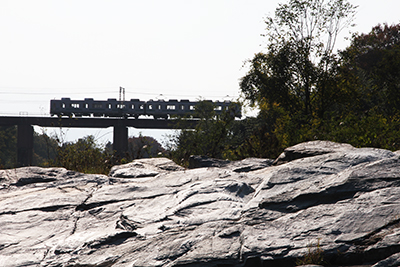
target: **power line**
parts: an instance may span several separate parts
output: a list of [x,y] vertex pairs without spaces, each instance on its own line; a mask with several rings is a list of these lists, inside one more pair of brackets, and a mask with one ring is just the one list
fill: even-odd
[[[91,95],[95,94],[97,95],[111,93],[116,93],[114,92],[85,92],[87,93],[77,92],[62,93],[52,92],[28,92],[30,93],[22,92],[0,92],[0,95],[9,95],[20,96],[41,95],[58,96],[62,95],[63,97],[67,97],[75,95]],[[162,96],[167,97],[167,96],[180,97],[212,97],[223,98],[227,97],[232,98],[236,98],[239,96],[235,95],[210,95],[204,96],[200,95],[178,94],[171,93],[173,94],[160,94],[154,93],[134,92],[128,92],[129,94],[144,95],[150,95],[156,97]]]
[[[0,94],[7,95],[64,95],[67,93],[63,92],[62,93],[58,92],[33,92],[29,91],[28,93],[26,92],[0,92]],[[86,95],[89,93],[87,92],[70,92],[67,94],[74,95]],[[101,94],[112,93],[116,93],[113,91],[114,92],[108,91],[104,91],[102,92],[90,92],[90,94]]]
[[[81,87],[71,88],[42,88],[14,87],[10,87],[4,86],[0,88],[0,95],[21,96],[41,95],[45,96],[56,97],[70,97],[76,95],[85,95],[89,97],[92,95],[102,95],[106,94],[117,95],[118,90],[110,90],[110,87],[107,87],[108,90],[104,90],[100,91],[100,89],[107,89],[104,87],[89,87],[85,88]],[[146,95],[154,97],[158,97],[162,96],[166,98],[186,97],[191,98],[238,98],[238,95],[210,95],[188,94],[174,93],[169,90],[168,91],[162,90],[153,90],[146,88],[136,88],[132,90],[126,90],[126,95]],[[171,90],[176,92],[179,89],[174,89],[176,90]],[[56,90],[64,90],[61,92]],[[78,92],[74,91],[76,90],[81,90]],[[160,92],[164,92],[161,95]]]

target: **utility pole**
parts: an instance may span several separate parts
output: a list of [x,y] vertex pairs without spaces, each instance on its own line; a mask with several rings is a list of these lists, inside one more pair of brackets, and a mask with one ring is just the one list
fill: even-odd
[[125,88],[121,87],[120,86],[119,95],[119,107],[121,114],[121,120],[118,121],[117,125],[114,125],[113,144],[113,150],[115,150],[117,154],[120,158],[122,158],[126,157],[128,150],[128,129],[125,123],[124,117],[126,119],[124,112],[125,106]]
[[120,86],[119,95],[119,100],[122,105],[122,101],[125,101],[125,88],[121,87]]
[[125,117],[125,112],[124,114],[125,108],[125,88],[121,87],[120,86],[119,95],[119,103],[118,107],[121,114],[121,118]]

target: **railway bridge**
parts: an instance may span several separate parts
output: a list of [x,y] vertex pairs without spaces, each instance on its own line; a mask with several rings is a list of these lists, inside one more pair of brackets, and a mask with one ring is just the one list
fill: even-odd
[[[65,117],[32,117],[28,116],[24,117],[20,116],[0,116],[0,126],[17,126],[17,163],[19,167],[32,165],[33,147],[33,135],[34,131],[33,126],[50,127],[77,128],[106,128],[113,127],[113,148],[118,155],[124,155],[128,150],[128,127],[132,127],[142,129],[177,129],[180,125],[178,120],[133,119],[134,118],[111,118],[75,117],[71,118]],[[197,120],[187,120],[189,127],[193,127]]]

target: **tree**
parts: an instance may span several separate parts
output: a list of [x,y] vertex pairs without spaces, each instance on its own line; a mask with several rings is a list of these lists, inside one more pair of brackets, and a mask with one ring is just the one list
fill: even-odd
[[276,137],[272,130],[272,122],[274,118],[273,112],[276,116],[281,110],[277,106],[275,110],[269,110],[271,113],[267,116],[261,114],[255,118],[251,117],[248,117],[242,120],[237,120],[233,121],[229,129],[227,138],[228,138],[226,146],[223,153],[224,157],[231,160],[238,160],[250,157],[267,158],[276,158],[283,150],[279,141]]
[[[168,145],[169,154],[172,159],[179,164],[187,165],[190,155],[203,155],[215,158],[223,158],[225,148],[227,144],[229,131],[231,125],[234,120],[234,116],[227,110],[218,115],[215,111],[215,105],[211,102],[205,101],[201,101],[196,105],[194,117],[199,119],[194,129],[189,128],[183,129],[174,135],[170,136],[170,141]],[[181,120],[182,125],[185,124],[185,119]]]
[[[158,141],[152,137],[146,136],[142,136],[141,134],[137,137],[132,136],[128,138],[128,150],[124,161],[130,161],[135,159],[155,157],[159,156],[159,154],[164,152],[164,149]],[[113,148],[113,144],[109,141],[105,146],[105,151],[110,154],[114,154]]]
[[42,134],[37,134],[39,133],[34,132],[34,136],[33,159],[33,165],[38,166],[48,166],[55,160],[58,148],[58,144],[55,138],[47,135],[45,131],[43,130]]
[[400,93],[400,24],[392,25],[383,24],[375,26],[369,34],[354,34],[352,40],[351,45],[341,53],[342,60],[341,71],[347,74],[346,79],[352,80],[351,89],[358,96],[353,100],[357,104],[358,112],[365,112],[373,109],[382,114],[392,116],[399,113]]
[[71,170],[88,173],[102,173],[107,174],[114,162],[111,155],[96,143],[94,136],[90,135],[80,139],[76,142],[70,142],[60,143],[58,148],[56,160],[54,165],[64,167]]
[[279,4],[275,11],[274,16],[269,16],[265,19],[266,31],[264,35],[268,39],[267,52],[256,54],[253,59],[246,62],[250,65],[248,73],[240,79],[240,87],[245,99],[260,109],[259,119],[268,122],[269,126],[254,128],[254,136],[261,136],[259,129],[268,133],[262,138],[257,138],[259,146],[266,147],[270,146],[271,154],[275,154],[278,150],[300,142],[313,140],[322,136],[321,131],[325,129],[324,120],[329,117],[336,104],[335,100],[344,96],[338,88],[338,58],[334,51],[335,44],[339,33],[347,27],[352,26],[356,7],[344,0],[288,0],[286,4]]
[[275,17],[267,17],[265,21],[267,32],[263,35],[268,38],[267,54],[259,53],[250,61],[251,65],[249,72],[241,79],[240,86],[245,98],[259,105],[263,102],[280,104],[289,111],[300,109],[304,115],[310,115],[313,111],[312,97],[322,93],[325,88],[317,88],[317,85],[321,86],[327,84],[318,79],[326,79],[326,75],[330,67],[336,63],[333,51],[338,34],[353,21],[356,7],[343,0],[289,0],[287,4],[280,4],[275,12]]

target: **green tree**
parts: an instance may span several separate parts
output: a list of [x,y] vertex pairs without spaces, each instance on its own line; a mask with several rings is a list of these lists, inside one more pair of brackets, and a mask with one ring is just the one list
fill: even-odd
[[[161,145],[157,140],[152,137],[148,136],[144,136],[141,134],[137,137],[132,136],[128,138],[128,150],[125,161],[128,161],[136,159],[144,158],[157,157],[161,153],[165,151]],[[112,142],[108,142],[105,146],[105,151],[110,154],[114,154]]]
[[333,100],[343,96],[338,88],[337,72],[338,58],[334,51],[337,36],[344,28],[352,26],[356,7],[343,0],[288,0],[287,4],[279,4],[274,15],[266,18],[266,32],[264,36],[268,39],[267,53],[259,53],[246,63],[250,66],[248,73],[240,80],[240,87],[245,99],[260,109],[259,118],[268,122],[271,126],[263,128],[269,136],[263,140],[278,140],[278,144],[273,149],[283,148],[300,142],[314,139],[319,137],[315,133],[324,127],[323,120],[330,115],[336,104]]
[[[309,124],[297,124],[291,119],[281,117],[278,121],[275,131],[281,140],[286,141],[286,145],[313,139],[324,139],[351,144],[358,147],[365,146],[396,150],[400,149],[400,139],[399,135],[400,115],[398,104],[400,100],[399,94],[400,66],[400,25],[389,26],[385,24],[376,26],[368,34],[354,34],[351,40],[351,45],[343,51],[339,52],[338,66],[331,68],[330,86],[333,88],[327,91],[331,94],[325,94],[322,100],[329,103],[323,117],[314,116]],[[282,137],[291,137],[286,140]],[[295,128],[296,134],[292,133]]]
[[51,162],[54,162],[56,158],[58,148],[58,144],[56,139],[53,137],[47,135],[45,131],[44,130],[41,134],[34,132],[34,136],[33,159],[33,165],[38,166],[47,166],[51,165]]
[[351,45],[341,53],[343,62],[341,67],[341,71],[347,74],[346,78],[353,81],[350,85],[352,87],[347,90],[352,90],[356,96],[353,100],[359,113],[374,109],[379,113],[386,115],[393,116],[399,112],[400,94],[400,24],[388,26],[387,24],[375,26],[369,34],[355,34],[352,39]]
[[[194,129],[188,128],[180,130],[177,134],[170,136],[170,140],[168,147],[170,157],[176,162],[187,166],[189,157],[192,155],[205,155],[214,158],[224,158],[224,151],[227,145],[229,130],[234,120],[234,116],[230,112],[225,110],[220,114],[216,114],[215,110],[215,106],[212,102],[206,101],[201,101],[196,105],[194,117],[198,119],[197,123]],[[185,123],[185,119],[181,119],[181,126]]]
[[319,123],[318,127],[314,127],[311,131],[320,138],[349,143],[355,146],[369,146],[395,150],[400,149],[399,127],[400,123],[400,112],[398,104],[400,100],[400,25],[389,26],[385,24],[375,26],[368,34],[354,34],[349,47],[339,53],[340,59],[335,75],[336,89],[333,94],[329,96],[329,100],[332,104],[329,111],[329,116]]
[[275,122],[278,117],[282,116],[283,109],[276,105],[269,108],[263,108],[258,116],[254,118],[252,117],[248,117],[242,120],[237,120],[233,121],[229,128],[227,144],[224,153],[224,157],[231,160],[238,160],[250,157],[267,158],[276,158],[281,153],[283,149],[279,141],[273,131]]
[[112,159],[112,155],[108,154],[101,146],[96,143],[94,136],[90,135],[80,139],[76,142],[70,142],[60,143],[58,148],[56,160],[54,163],[55,166],[60,166],[64,167],[68,169],[86,173],[99,173],[108,174],[109,171],[114,162]]
[[325,88],[320,88],[327,83],[318,79],[326,79],[330,76],[328,71],[336,62],[333,52],[338,34],[353,21],[356,7],[343,0],[289,0],[287,4],[279,4],[274,17],[267,17],[265,21],[267,32],[263,35],[268,38],[267,54],[259,53],[250,61],[251,65],[248,74],[241,79],[240,86],[245,98],[255,103],[267,102],[270,106],[273,102],[281,105],[289,111],[301,110],[304,115],[310,115],[313,111],[313,97],[324,92]]

